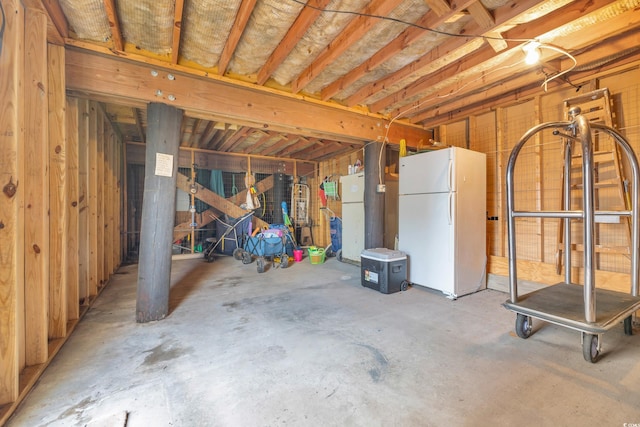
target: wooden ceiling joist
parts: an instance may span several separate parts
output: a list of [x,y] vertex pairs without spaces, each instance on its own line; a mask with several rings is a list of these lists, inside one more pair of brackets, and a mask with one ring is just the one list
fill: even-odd
[[[461,47],[471,39],[461,37],[448,40],[441,45],[437,46],[424,56],[410,63],[391,74],[378,81],[368,84],[349,97],[346,101],[347,105],[352,106],[364,101],[382,89],[389,87],[410,75],[429,65],[435,60]],[[529,0],[519,1],[511,0],[510,2],[499,8],[494,11],[496,18],[496,26],[501,25],[521,14],[524,14],[543,0]],[[475,21],[472,21],[463,29],[462,33],[467,34],[482,34],[483,32]],[[500,10],[505,13],[497,13]]]
[[402,32],[393,40],[371,57],[343,76],[337,79],[322,90],[321,94],[322,100],[327,100],[345,88],[357,81],[368,72],[381,65],[392,57],[411,45],[425,35],[425,30],[417,27],[430,28],[438,27],[443,23],[453,14],[465,8],[476,0],[465,0],[453,10],[443,15],[438,15],[431,10],[425,14],[416,22],[416,26],[409,27]]
[[275,49],[257,74],[257,85],[263,85],[282,62],[289,54],[322,12],[322,11],[331,0],[309,0],[308,4],[302,10],[282,40]]
[[480,1],[476,1],[467,8],[471,16],[481,29],[486,29],[495,26],[495,20],[490,12]]
[[446,0],[425,0],[425,2],[434,13],[439,16],[443,16],[450,12],[451,8],[449,4]]
[[171,64],[177,64],[179,59],[180,46],[181,36],[182,18],[184,5],[184,0],[175,0],[174,17],[173,22],[172,39]]
[[111,32],[111,37],[113,45],[113,49],[118,52],[122,52],[124,49],[124,44],[121,31],[116,7],[115,0],[103,0]]
[[[380,20],[369,16],[357,15],[345,28],[315,59],[298,77],[292,84],[292,92],[296,93],[302,90],[334,61],[356,42],[368,32]],[[366,15],[380,15],[384,16],[394,9],[398,4],[397,0],[373,0],[365,8],[362,12]]]
[[141,117],[141,111],[137,108],[134,107],[132,110],[135,121],[136,129],[141,142],[146,144],[146,138],[145,136],[146,134],[143,127]]
[[244,31],[248,21],[255,6],[257,0],[243,0],[236,16],[235,20],[220,57],[218,65],[218,75],[224,75],[239,41]]
[[291,135],[287,135],[286,137],[269,147],[267,147],[259,152],[259,154],[266,155],[273,155],[279,151],[284,149],[296,143],[299,138]]
[[40,0],[42,4],[46,10],[54,25],[62,38],[68,38],[69,36],[68,23],[66,18],[58,1],[59,0]]

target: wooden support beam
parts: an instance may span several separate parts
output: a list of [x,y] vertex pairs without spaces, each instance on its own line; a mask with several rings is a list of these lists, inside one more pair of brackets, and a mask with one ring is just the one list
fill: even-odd
[[146,151],[144,194],[143,203],[136,310],[136,321],[142,323],[164,319],[169,313],[169,301],[173,228],[175,212],[175,193],[178,161],[180,135],[179,135],[183,112],[174,107],[158,103],[151,103],[148,107],[148,137]]
[[244,31],[256,3],[256,0],[243,0],[236,16],[235,20],[220,57],[218,64],[218,75],[224,75],[239,41]]
[[96,102],[97,120],[96,139],[97,151],[96,166],[97,188],[97,197],[96,201],[97,205],[97,269],[98,287],[101,288],[106,284],[105,269],[105,208],[104,193],[105,157],[104,150],[106,137],[105,136],[105,118],[100,104]]
[[495,20],[493,16],[489,10],[478,0],[470,5],[469,4],[468,10],[471,16],[481,29],[485,29],[493,27],[495,24]]
[[[67,89],[95,96],[106,96],[126,105],[139,105],[141,101],[157,102],[156,89],[167,95],[174,94],[175,100],[171,104],[186,111],[192,117],[224,117],[231,121],[254,124],[255,128],[349,142],[382,140],[386,132],[387,118],[297,96],[277,94],[257,86],[233,86],[209,77],[197,77],[182,71],[171,70],[176,77],[173,81],[163,77],[167,68],[145,64],[136,64],[111,56],[102,56],[85,50],[67,49]],[[388,130],[388,137],[390,141],[428,139],[428,132],[418,126],[412,126],[405,123],[396,122]],[[153,68],[162,74],[157,77],[150,75]]]
[[58,32],[62,38],[69,38],[68,24],[65,16],[60,5],[58,0],[40,0],[47,11],[50,17]]
[[47,40],[46,27],[47,17],[42,13],[27,8],[25,31],[25,58],[24,62],[25,76],[25,137],[24,142],[25,158],[30,160],[24,163],[25,171],[24,187],[25,195],[25,220],[24,224],[25,266],[25,303],[25,361],[27,366],[44,363],[48,360],[48,316],[49,254],[49,177],[47,79]]
[[67,257],[66,243],[70,237],[68,231],[68,214],[67,163],[65,104],[65,64],[64,47],[55,45],[48,45],[48,97],[49,111],[48,121],[49,125],[50,201],[50,252],[49,309],[49,338],[64,338],[67,333]]
[[22,174],[24,169],[24,118],[21,105],[24,70],[24,47],[23,43],[25,11],[18,0],[0,0],[5,13],[4,22],[5,28],[0,51],[0,67],[2,74],[0,81],[0,160],[0,225],[0,307],[0,330],[3,334],[0,338],[0,406],[17,400],[19,394],[20,340],[18,331],[22,331],[23,322],[19,318],[23,313],[24,297],[22,293],[24,288],[24,214],[23,210],[24,194]]
[[66,253],[67,320],[74,320],[79,318],[79,236],[79,212],[78,205],[79,193],[78,148],[79,141],[78,128],[78,98],[66,98],[66,162],[67,206],[67,236],[65,249]]

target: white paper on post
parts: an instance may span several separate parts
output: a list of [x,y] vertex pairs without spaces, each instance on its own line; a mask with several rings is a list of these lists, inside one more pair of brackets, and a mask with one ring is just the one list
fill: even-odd
[[156,158],[155,175],[160,176],[171,177],[173,172],[173,155],[161,153],[156,153]]

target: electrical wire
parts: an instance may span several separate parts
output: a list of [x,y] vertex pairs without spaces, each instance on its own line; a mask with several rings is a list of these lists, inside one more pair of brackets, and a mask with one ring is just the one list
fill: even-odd
[[453,37],[466,38],[481,38],[487,40],[494,40],[520,42],[525,42],[534,41],[531,39],[512,39],[495,36],[478,35],[470,34],[463,34],[451,33],[423,26],[396,18],[386,16],[346,10],[328,9],[324,9],[317,6],[310,5],[301,0],[289,0],[302,5],[306,7],[326,13],[331,13],[353,15],[389,21],[413,27],[437,34]]

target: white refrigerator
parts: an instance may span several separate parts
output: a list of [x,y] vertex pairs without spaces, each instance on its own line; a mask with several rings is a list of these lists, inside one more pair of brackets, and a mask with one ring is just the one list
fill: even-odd
[[360,263],[360,255],[364,247],[364,187],[365,185],[364,172],[360,172],[352,175],[341,176],[340,181],[342,186],[341,190],[342,210],[342,243],[341,260]]
[[410,283],[438,290],[452,299],[486,288],[486,157],[484,153],[453,147],[400,158],[399,181],[399,249],[408,255],[408,279]]

